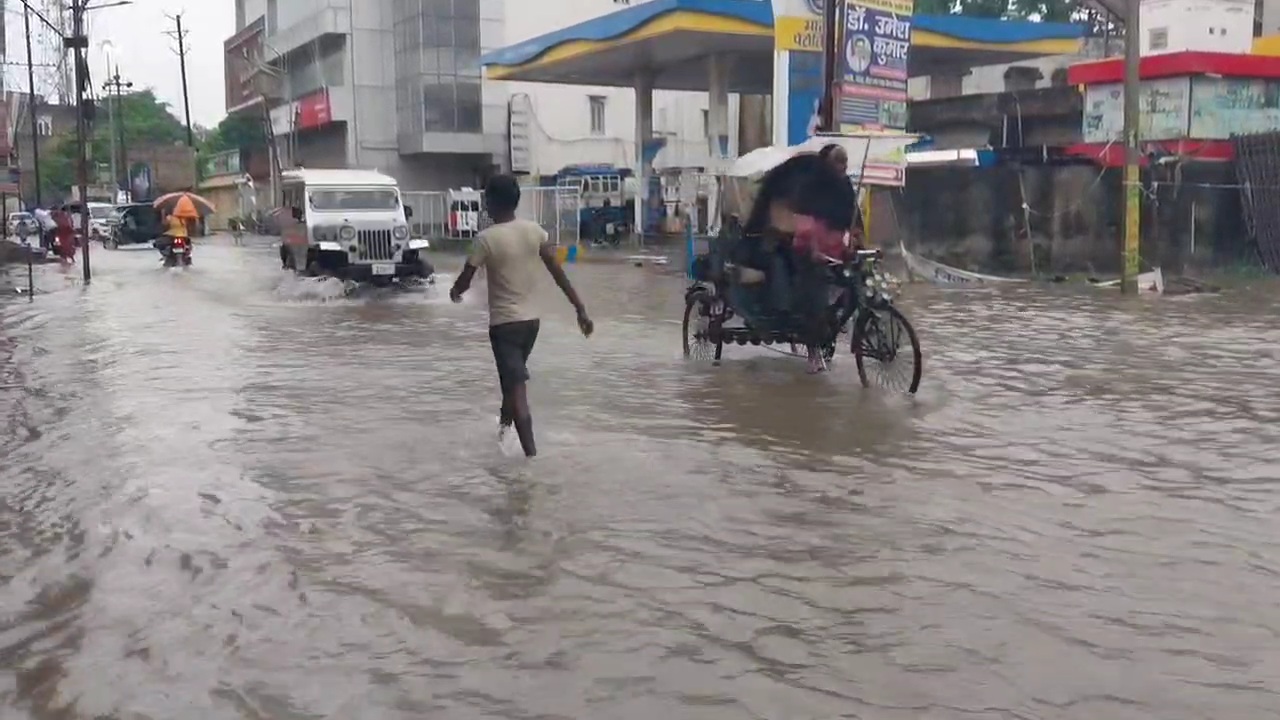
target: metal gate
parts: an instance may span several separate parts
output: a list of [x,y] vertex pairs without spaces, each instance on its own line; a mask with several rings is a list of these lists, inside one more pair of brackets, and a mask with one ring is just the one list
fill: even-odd
[[1270,271],[1280,273],[1280,204],[1275,201],[1280,182],[1280,131],[1248,135],[1232,136],[1236,159],[1236,172],[1241,195],[1241,203],[1246,225],[1263,265]]

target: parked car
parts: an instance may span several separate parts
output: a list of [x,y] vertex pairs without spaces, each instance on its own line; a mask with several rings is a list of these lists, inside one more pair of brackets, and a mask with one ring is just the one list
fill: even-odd
[[20,234],[19,229],[19,225],[25,225],[28,234],[35,234],[36,222],[34,217],[29,212],[14,212],[9,215],[7,220],[6,229],[7,235],[12,236],[16,236]]

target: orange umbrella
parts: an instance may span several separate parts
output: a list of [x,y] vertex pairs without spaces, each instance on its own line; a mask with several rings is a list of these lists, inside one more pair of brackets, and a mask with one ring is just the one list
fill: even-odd
[[180,219],[193,220],[198,220],[215,212],[216,208],[210,201],[196,194],[185,191],[180,191],[161,196],[153,202],[153,206],[163,215],[171,215]]

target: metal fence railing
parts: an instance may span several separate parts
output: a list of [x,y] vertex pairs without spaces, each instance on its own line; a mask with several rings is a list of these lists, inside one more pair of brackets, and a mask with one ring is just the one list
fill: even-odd
[[[444,191],[427,192],[403,192],[402,198],[405,205],[414,209],[410,223],[413,236],[437,240],[466,240],[492,223],[481,203],[460,202],[461,197]],[[517,217],[538,223],[548,234],[550,241],[558,245],[578,244],[580,240],[581,193],[567,188],[551,187],[524,187]]]
[[551,241],[557,245],[577,245],[580,241],[581,192],[565,187],[527,187],[522,189],[522,197],[517,216],[537,223],[547,231]]
[[409,221],[412,235],[419,238],[440,239],[447,237],[449,226],[449,217],[447,197],[445,192],[402,192],[402,203],[413,210],[413,216]]

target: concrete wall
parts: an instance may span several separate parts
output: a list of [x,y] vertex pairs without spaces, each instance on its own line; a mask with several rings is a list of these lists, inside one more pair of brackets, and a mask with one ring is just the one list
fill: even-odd
[[1041,76],[1034,87],[1043,88],[1052,86],[1055,71],[1062,70],[1073,64],[1120,54],[1123,50],[1122,41],[1112,39],[1109,43],[1100,38],[1091,38],[1086,40],[1079,53],[1027,59],[1018,62],[975,67],[961,75],[948,78],[917,77],[909,80],[909,97],[914,100],[965,95],[1003,92],[1007,89],[1005,74],[1010,67],[1024,67],[1038,70]]
[[1074,87],[1052,87],[1025,91],[961,96],[912,102],[909,118],[909,130],[931,136],[937,149],[953,149],[983,147],[1064,146],[1081,142],[1082,96]]
[[128,147],[128,158],[131,165],[135,163],[146,163],[152,167],[152,176],[156,194],[194,188],[196,184],[196,159],[194,150],[182,144],[170,145],[132,146]]
[[[1120,169],[1103,170],[1089,164],[1060,166],[910,169],[905,192],[889,194],[893,206],[873,209],[873,239],[888,245],[905,236],[908,248],[950,265],[995,273],[1027,273],[1033,270],[1039,273],[1118,273],[1124,199]],[[1159,170],[1156,201],[1148,197],[1144,206],[1142,260],[1177,273],[1185,268],[1230,265],[1247,262],[1251,255],[1237,191],[1226,186],[1235,184],[1233,167],[1227,163],[1184,163],[1178,184],[1172,170]],[[1029,220],[1022,207],[1024,200],[1031,211]],[[1150,188],[1151,172],[1144,179]]]

